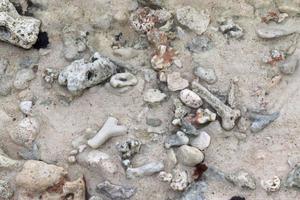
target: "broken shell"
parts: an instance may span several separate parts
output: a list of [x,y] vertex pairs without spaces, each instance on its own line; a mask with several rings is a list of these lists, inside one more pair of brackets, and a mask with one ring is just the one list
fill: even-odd
[[208,122],[215,121],[216,119],[216,114],[209,110],[210,109],[205,109],[199,108],[196,113],[196,115],[193,120],[194,121],[199,124],[204,124]]
[[151,62],[153,69],[158,70],[162,70],[168,68],[173,62],[177,53],[173,48],[163,45],[159,45],[156,52],[152,58],[151,57]]
[[262,188],[268,192],[274,192],[279,190],[280,188],[280,186],[281,182],[279,177],[275,176],[273,178],[265,181],[261,181],[261,184]]
[[118,73],[112,76],[110,80],[110,84],[111,86],[116,88],[120,88],[128,86],[133,86],[137,84],[137,80],[135,76],[133,74],[126,72],[124,73]]

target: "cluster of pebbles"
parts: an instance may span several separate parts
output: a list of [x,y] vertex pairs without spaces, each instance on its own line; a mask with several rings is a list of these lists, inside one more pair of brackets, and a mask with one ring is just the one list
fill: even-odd
[[[0,199],[57,199],[90,200],[113,199],[131,199],[139,188],[113,182],[108,179],[121,170],[126,178],[133,181],[152,176],[178,193],[178,200],[204,200],[206,187],[205,173],[215,168],[205,165],[206,152],[213,140],[210,133],[218,128],[225,131],[235,131],[239,133],[237,137],[245,139],[248,132],[258,133],[279,117],[279,111],[274,112],[251,110],[239,101],[239,81],[237,77],[232,78],[226,94],[222,95],[211,88],[218,82],[218,74],[213,67],[208,67],[197,64],[193,71],[192,79],[181,73],[183,62],[176,47],[172,45],[172,41],[178,40],[185,31],[197,34],[187,45],[186,49],[193,53],[205,52],[212,48],[214,42],[205,34],[211,23],[210,13],[206,10],[200,11],[190,6],[179,7],[175,12],[167,10],[159,0],[139,0],[137,5],[128,18],[130,26],[145,40],[151,53],[148,58],[151,68],[142,81],[150,82],[153,76],[158,79],[156,83],[142,89],[144,103],[151,108],[159,108],[163,102],[171,101],[173,106],[172,117],[169,122],[150,116],[146,117],[147,131],[157,135],[163,135],[161,143],[168,156],[167,161],[160,157],[137,165],[134,158],[142,152],[148,142],[130,134],[129,128],[113,116],[109,116],[100,129],[88,128],[77,138],[69,142],[73,149],[68,154],[67,165],[77,165],[87,168],[99,170],[105,174],[107,179],[96,186],[94,195],[89,195],[84,175],[75,180],[70,180],[66,167],[40,160],[39,147],[36,141],[40,133],[44,128],[44,121],[35,111],[36,98],[22,91],[30,86],[30,81],[36,78],[36,68],[38,60],[23,60],[24,67],[13,76],[8,69],[10,65],[9,60],[0,56],[0,96],[7,96],[18,90],[20,99],[18,107],[23,117],[14,121],[12,125],[7,125],[10,118],[5,111],[0,110],[0,126],[11,126],[8,132],[10,139],[25,150],[18,153],[21,159],[14,159],[0,149],[0,170],[6,170],[15,173],[13,184],[7,179],[0,177]],[[83,32],[72,26],[65,26],[62,31],[63,57],[70,63],[62,69],[46,68],[42,77],[44,87],[51,90],[55,87],[61,87],[69,96],[69,102],[82,96],[87,89],[102,84],[122,94],[138,86],[141,80],[132,66],[125,60],[138,56],[140,47],[134,48],[124,47],[119,38],[112,46],[114,54],[121,59],[104,55],[88,46],[88,32]],[[25,49],[30,49],[38,42],[42,24],[41,20],[19,14],[15,6],[24,6],[26,1],[19,1],[0,0],[0,40]],[[300,22],[289,16],[300,13],[300,5],[295,1],[290,1],[290,7],[279,1],[278,12],[270,13],[262,17],[262,23],[257,26],[256,33],[259,38],[271,40],[300,32]],[[274,82],[280,80],[282,76],[291,75],[297,70],[300,60],[299,49],[290,48],[285,50],[272,49],[262,62],[267,65],[278,68],[279,73],[273,77]],[[295,187],[300,188],[300,165],[298,162],[291,170],[286,179],[276,176],[261,181],[261,187],[268,193],[279,191],[283,181],[286,188]],[[257,188],[257,178],[246,169],[237,169],[229,172],[216,170],[221,178],[243,189],[253,190]],[[217,19],[217,29],[228,41],[244,39],[245,31],[240,24],[236,23],[234,17]],[[118,156],[105,153],[103,146],[108,143],[116,149]],[[121,142],[114,144],[109,140],[116,137],[123,138]],[[171,127],[167,134],[161,127],[170,125]],[[290,26],[280,24],[290,18]],[[121,14],[117,16],[120,21],[124,20]],[[238,196],[231,199],[246,199]],[[101,27],[109,26],[102,22]],[[101,21],[109,21],[108,17]]]

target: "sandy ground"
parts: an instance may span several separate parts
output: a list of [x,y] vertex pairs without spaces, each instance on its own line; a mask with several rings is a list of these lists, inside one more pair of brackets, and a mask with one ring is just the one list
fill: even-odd
[[[163,147],[163,138],[173,130],[171,123],[173,115],[171,97],[179,94],[170,92],[168,100],[157,106],[151,107],[144,103],[142,96],[144,89],[154,87],[149,83],[145,82],[143,69],[151,69],[150,60],[151,50],[141,50],[136,58],[125,61],[134,67],[139,81],[138,85],[124,93],[119,93],[107,86],[101,85],[88,89],[82,95],[77,97],[68,105],[59,100],[59,95],[69,96],[68,92],[57,84],[50,89],[45,88],[42,82],[42,73],[45,68],[50,67],[60,69],[69,64],[64,58],[62,52],[61,30],[67,24],[77,24],[79,29],[89,31],[88,41],[91,49],[113,57],[110,46],[115,33],[122,32],[129,43],[134,41],[138,34],[134,32],[128,23],[119,24],[115,21],[109,30],[93,29],[90,24],[94,16],[119,11],[129,14],[132,1],[104,0],[80,1],[55,0],[40,2],[48,4],[47,8],[35,11],[34,16],[42,20],[42,30],[47,31],[49,35],[50,43],[48,50],[25,50],[0,42],[0,56],[9,59],[11,64],[8,70],[12,72],[17,70],[19,60],[27,56],[31,57],[40,56],[37,75],[25,91],[33,94],[37,99],[34,109],[34,113],[42,122],[41,132],[36,140],[41,152],[41,160],[62,166],[67,168],[71,178],[77,178],[81,173],[85,176],[89,194],[95,194],[95,185],[106,179],[118,184],[129,185],[137,187],[137,193],[130,199],[137,200],[146,199],[153,200],[176,199],[179,194],[172,191],[166,183],[161,182],[154,176],[131,180],[126,179],[122,167],[117,174],[110,176],[100,171],[83,167],[78,164],[72,165],[68,164],[67,159],[69,153],[72,149],[71,142],[87,128],[92,127],[100,128],[108,116],[114,116],[123,124],[130,128],[128,136],[113,138],[99,149],[117,158],[119,154],[115,148],[115,143],[130,137],[140,138],[144,144],[141,151],[134,159],[134,165],[158,159],[167,161],[166,151]],[[204,66],[214,67],[218,77],[218,82],[210,87],[223,91],[228,89],[230,79],[237,77],[239,88],[238,102],[246,107],[254,109],[266,109],[270,111],[280,111],[280,117],[264,130],[256,134],[249,133],[245,139],[240,140],[234,136],[234,131],[217,133],[213,131],[209,133],[212,137],[211,144],[205,152],[205,163],[227,173],[240,168],[246,169],[255,175],[258,185],[255,191],[242,190],[224,181],[208,179],[208,189],[205,195],[208,200],[226,200],[237,194],[243,196],[248,200],[283,200],[300,199],[299,191],[282,187],[279,192],[268,194],[260,187],[260,180],[265,180],[277,175],[283,180],[291,169],[287,162],[289,157],[299,155],[300,108],[299,104],[300,96],[300,73],[299,69],[292,76],[283,76],[282,81],[267,91],[268,95],[263,97],[266,104],[262,106],[260,97],[253,95],[257,88],[267,88],[271,81],[272,66],[265,65],[261,61],[262,57],[267,54],[270,49],[277,48],[283,48],[291,44],[296,35],[292,35],[271,41],[259,39],[254,31],[261,18],[256,17],[253,7],[242,0],[233,1],[211,0],[200,1],[194,0],[166,0],[166,8],[171,11],[184,5],[190,5],[198,9],[208,9],[211,16],[211,23],[206,33],[211,37],[214,44],[213,48],[207,52],[190,54],[185,48],[185,41],[176,39],[171,45],[178,50],[184,68],[171,67],[170,71],[180,71],[184,77],[191,81],[195,78],[192,74],[193,65],[192,60]],[[245,31],[245,37],[240,40],[233,39],[228,41],[220,32],[216,31],[218,17],[223,15],[236,16],[236,22],[242,26]],[[0,106],[8,115],[18,120],[24,117],[18,108],[20,94],[24,92],[14,90],[10,96],[0,98]],[[160,118],[168,130],[166,134],[158,135],[156,140],[151,140],[152,136],[148,134],[145,118],[148,114]],[[14,158],[18,158],[16,152],[21,148],[12,142],[4,127],[1,127],[0,138],[0,144],[7,154]],[[0,171],[0,176],[13,181],[13,173]],[[137,116],[148,107],[148,112],[139,121]],[[12,119],[11,126],[15,123]],[[43,56],[44,51],[48,54]]]

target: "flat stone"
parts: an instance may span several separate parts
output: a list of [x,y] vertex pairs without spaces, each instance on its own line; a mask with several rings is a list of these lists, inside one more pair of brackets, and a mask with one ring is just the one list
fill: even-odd
[[200,12],[198,11],[194,8],[190,6],[184,6],[186,7],[182,7],[176,10],[176,15],[178,22],[182,25],[187,27],[193,31],[200,35],[206,31],[210,22],[210,16],[203,11]]
[[226,179],[236,185],[240,187],[241,188],[245,188],[253,190],[256,189],[256,181],[254,177],[248,172],[242,169],[226,175]]
[[171,91],[175,91],[182,90],[188,87],[189,86],[189,82],[185,79],[182,78],[179,72],[174,72],[170,74],[168,74],[167,79],[168,89]]
[[112,76],[110,80],[110,85],[115,88],[121,88],[129,86],[133,86],[137,84],[138,82],[137,78],[132,74],[127,72],[123,73],[118,73]]
[[108,181],[104,181],[104,182],[97,185],[97,191],[102,194],[103,194],[109,198],[118,200],[127,199],[131,198],[136,192],[136,189],[132,187],[123,186],[119,185],[112,184],[112,183]]
[[191,166],[192,167],[202,162],[204,158],[204,154],[199,150],[197,148],[186,145],[180,146],[177,152],[177,159],[183,164],[187,166]]
[[144,94],[144,101],[150,103],[157,103],[163,101],[166,97],[166,95],[159,90],[157,89],[148,89]]
[[300,188],[300,164],[298,163],[289,173],[287,177],[285,182],[285,186],[289,187],[293,187]]

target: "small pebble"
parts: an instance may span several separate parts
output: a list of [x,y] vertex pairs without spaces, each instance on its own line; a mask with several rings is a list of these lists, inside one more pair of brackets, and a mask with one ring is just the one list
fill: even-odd
[[31,101],[22,101],[19,105],[19,107],[22,113],[26,115],[29,115],[32,111],[33,102]]
[[200,135],[199,135],[191,141],[191,145],[194,147],[198,148],[199,150],[203,150],[207,148],[210,144],[210,142],[211,138],[210,138],[209,134],[203,131],[202,132],[201,130]]
[[248,172],[242,169],[232,173],[228,174],[226,177],[227,180],[240,187],[241,188],[245,188],[253,190],[257,189],[256,188],[256,181],[254,177]]
[[201,98],[194,92],[188,89],[185,89],[180,92],[180,98],[183,103],[188,106],[192,108],[196,108],[200,107],[203,103]]
[[214,69],[210,68],[204,68],[199,66],[194,69],[194,74],[202,80],[209,84],[213,84],[217,82],[217,77]]
[[204,154],[199,150],[197,148],[186,145],[180,146],[177,152],[177,159],[184,165],[192,167],[202,162],[204,158]]
[[156,118],[146,117],[146,124],[153,127],[157,127],[161,125],[162,123],[162,121],[160,119]]

